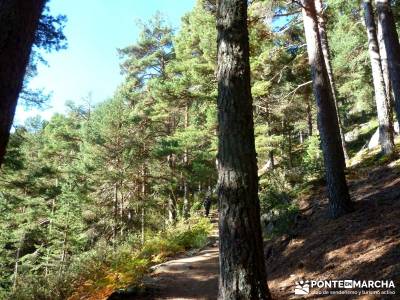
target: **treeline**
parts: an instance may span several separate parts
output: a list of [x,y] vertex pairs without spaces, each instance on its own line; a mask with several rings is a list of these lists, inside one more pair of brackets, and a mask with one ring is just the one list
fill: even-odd
[[[194,9],[183,17],[179,31],[175,30],[159,15],[141,25],[142,31],[135,44],[119,50],[125,79],[112,98],[99,105],[92,105],[88,96],[77,104],[68,103],[66,115],[55,115],[47,122],[35,117],[15,130],[11,136],[0,179],[0,208],[3,217],[0,222],[0,274],[2,291],[5,296],[27,282],[49,282],[67,272],[70,263],[102,243],[115,247],[132,237],[138,243],[144,243],[148,237],[181,219],[186,219],[198,209],[206,195],[214,195],[217,181],[216,163],[218,126],[217,121],[217,36],[216,21],[217,9],[215,1],[198,0]],[[295,210],[292,200],[301,186],[311,179],[319,178],[324,171],[323,155],[330,168],[339,168],[342,181],[336,184],[343,187],[343,192],[330,196],[349,200],[343,171],[346,161],[362,147],[355,139],[345,138],[363,124],[374,124],[378,118],[382,148],[387,155],[393,151],[392,110],[392,90],[395,99],[395,84],[387,79],[392,65],[379,49],[383,47],[384,29],[380,39],[373,28],[377,26],[368,1],[364,3],[365,14],[358,1],[331,0],[326,3],[315,1],[288,4],[283,1],[253,1],[248,9],[248,24],[250,47],[251,88],[255,129],[255,144],[259,169],[261,212],[283,220],[279,226],[265,229],[266,236],[286,230]],[[319,37],[321,59],[327,72],[322,78],[329,89],[324,91],[336,106],[329,118],[338,127],[326,132],[325,140],[333,131],[337,148],[324,147],[331,153],[321,152],[317,122],[317,109],[312,92],[312,78],[319,70],[310,71],[307,48],[313,43],[310,32]],[[311,4],[311,27],[303,26],[301,8]],[[333,217],[352,209],[344,204],[342,211],[332,208]],[[398,12],[397,1],[392,8],[395,21]]]

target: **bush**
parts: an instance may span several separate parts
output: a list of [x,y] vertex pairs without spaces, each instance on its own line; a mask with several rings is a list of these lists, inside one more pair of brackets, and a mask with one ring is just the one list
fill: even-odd
[[80,299],[90,295],[103,295],[128,285],[139,284],[141,279],[148,271],[150,266],[163,261],[168,257],[192,248],[199,248],[205,245],[212,226],[208,218],[194,217],[188,220],[179,222],[174,226],[170,226],[164,231],[156,234],[147,240],[142,247],[140,240],[137,235],[129,236],[117,246],[110,245],[107,241],[100,241],[95,248],[74,258],[62,273],[54,273],[47,277],[35,275],[26,275],[20,278],[17,290],[6,298],[20,300],[32,300],[41,299],[45,300],[70,299]]
[[324,168],[322,152],[320,146],[320,141],[319,136],[314,135],[305,141],[306,147],[306,152],[303,158],[302,166],[304,166],[304,172],[308,177],[312,177],[308,179],[316,178],[320,177],[323,173]]
[[292,227],[298,212],[297,205],[293,201],[296,195],[295,191],[288,180],[288,174],[286,174],[285,170],[279,169],[275,169],[268,174],[260,183],[261,190],[259,195],[260,199],[261,213],[261,221],[265,238],[269,238],[275,235],[279,235],[287,233],[290,233]]

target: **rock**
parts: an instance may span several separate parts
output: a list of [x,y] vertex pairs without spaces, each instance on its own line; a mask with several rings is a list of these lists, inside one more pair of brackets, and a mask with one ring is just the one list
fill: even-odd
[[[377,128],[377,129],[371,138],[368,144],[368,149],[371,149],[376,147],[379,146],[379,128]],[[400,123],[396,122],[394,124],[394,130],[395,134],[399,134],[399,124]]]
[[351,131],[346,133],[345,136],[345,140],[346,142],[350,142],[354,141],[358,138],[359,134],[359,131],[357,127],[356,129],[355,129]]
[[378,146],[379,144],[379,128],[378,128],[373,135],[370,140],[368,144],[368,149],[372,149]]

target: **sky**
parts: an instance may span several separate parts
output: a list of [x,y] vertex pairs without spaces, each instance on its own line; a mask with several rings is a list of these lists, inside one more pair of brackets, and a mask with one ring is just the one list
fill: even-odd
[[122,81],[122,77],[119,66],[120,60],[116,49],[125,47],[132,44],[137,40],[139,32],[136,24],[137,20],[149,20],[158,10],[165,16],[171,25],[178,29],[182,16],[194,7],[195,0],[59,0],[53,0],[49,3],[52,15],[65,14],[68,19],[64,32],[68,40],[68,49],[43,55],[48,62],[49,66],[39,65],[38,74],[30,83],[30,88],[44,88],[46,92],[52,92],[52,97],[48,108],[44,110],[30,109],[24,110],[22,106],[18,106],[14,124],[22,124],[27,118],[39,115],[43,118],[48,119],[56,112],[63,112],[65,108],[65,102],[71,100],[77,103],[91,94],[92,103],[97,103],[111,97],[117,87]]

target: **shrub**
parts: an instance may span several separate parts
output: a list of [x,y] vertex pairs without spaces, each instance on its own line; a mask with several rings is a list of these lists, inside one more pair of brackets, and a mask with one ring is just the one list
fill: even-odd
[[131,235],[116,246],[104,241],[100,241],[95,248],[74,258],[62,273],[55,272],[46,277],[35,275],[25,275],[19,279],[18,289],[6,298],[20,300],[30,300],[41,299],[45,300],[70,299],[80,299],[90,295],[104,295],[119,288],[134,284],[139,284],[141,279],[148,271],[150,266],[163,261],[168,257],[191,248],[199,248],[205,245],[212,226],[208,219],[200,217],[193,217],[188,220],[179,222],[174,226],[167,227],[165,231],[157,233],[146,241],[143,247],[137,235]]

